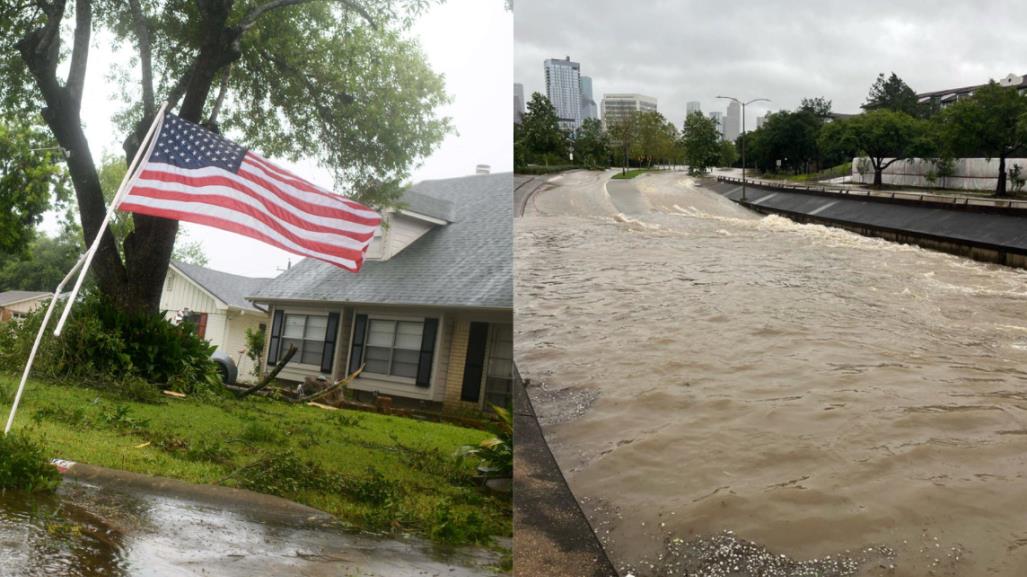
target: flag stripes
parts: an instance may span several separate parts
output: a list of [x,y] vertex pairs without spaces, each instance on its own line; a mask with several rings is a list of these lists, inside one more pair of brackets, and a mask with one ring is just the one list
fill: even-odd
[[167,114],[152,150],[134,176],[120,205],[120,210],[212,226],[254,238],[287,251],[325,261],[352,271],[358,271],[381,220],[377,213],[365,206],[316,186],[248,151],[197,126]]

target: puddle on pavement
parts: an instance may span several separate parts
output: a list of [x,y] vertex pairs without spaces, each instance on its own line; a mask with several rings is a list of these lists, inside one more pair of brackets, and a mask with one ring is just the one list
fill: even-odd
[[300,518],[291,524],[279,516],[264,520],[258,512],[229,511],[210,504],[126,490],[117,490],[65,479],[56,496],[38,496],[10,492],[0,496],[0,575],[23,577],[238,577],[271,576],[336,577],[340,575],[368,577],[444,576],[461,577],[492,575],[499,559],[493,552],[477,549],[438,551],[424,541],[383,539],[312,524]]
[[[642,227],[584,202],[600,197],[588,177],[568,174],[559,186],[532,200],[533,212],[516,222],[515,350],[520,372],[536,386],[531,392],[547,437],[574,493],[588,503],[607,503],[597,517],[613,563],[645,577],[691,566],[693,575],[770,576],[772,571],[699,572],[668,547],[731,533],[748,545],[722,546],[753,552],[760,547],[789,561],[784,574],[884,575],[902,577],[1022,575],[1027,567],[1027,373],[1027,273],[824,227],[751,214],[681,174],[653,175],[638,182],[655,211],[632,216]],[[831,572],[809,573],[803,563],[865,549],[893,551],[889,559],[866,559]],[[699,554],[705,549],[697,546],[677,550]]]

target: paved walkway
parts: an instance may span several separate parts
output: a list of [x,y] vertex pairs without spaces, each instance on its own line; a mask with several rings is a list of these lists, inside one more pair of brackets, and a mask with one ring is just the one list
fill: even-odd
[[514,525],[514,576],[521,577],[559,576],[564,577],[616,577],[617,573],[611,564],[569,488],[545,440],[524,385],[518,376],[516,380],[514,401],[515,419]]

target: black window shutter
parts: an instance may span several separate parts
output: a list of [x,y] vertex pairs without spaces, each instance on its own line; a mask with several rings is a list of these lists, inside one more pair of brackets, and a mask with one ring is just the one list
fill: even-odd
[[275,310],[273,318],[269,347],[267,358],[267,362],[268,366],[276,364],[278,360],[281,338],[281,334],[283,329],[284,311],[280,310]]
[[438,329],[438,318],[425,318],[423,326],[422,339],[416,382],[417,387],[429,387],[430,383],[434,353]]
[[471,322],[469,333],[461,396],[461,401],[478,402],[480,397],[481,383],[485,363],[486,345],[488,333],[488,323],[482,322]]
[[355,315],[354,324],[353,340],[350,354],[349,369],[349,374],[355,372],[361,365],[363,361],[364,346],[367,328],[368,315]]
[[333,368],[339,321],[340,315],[336,312],[332,312],[328,314],[325,340],[323,350],[321,364],[321,372],[331,374]]

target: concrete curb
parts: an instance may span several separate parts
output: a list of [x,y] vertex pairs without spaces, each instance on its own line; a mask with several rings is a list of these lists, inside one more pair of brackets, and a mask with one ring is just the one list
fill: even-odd
[[179,480],[136,473],[52,458],[51,462],[65,478],[87,484],[92,484],[117,490],[147,492],[213,506],[241,510],[263,519],[280,522],[306,524],[321,526],[338,525],[340,521],[326,512],[279,497],[236,488],[191,483]]
[[616,577],[617,573],[567,483],[545,440],[524,385],[515,368],[514,401],[515,436],[514,501],[514,576],[519,577],[533,577],[545,575],[558,575],[562,577]]

